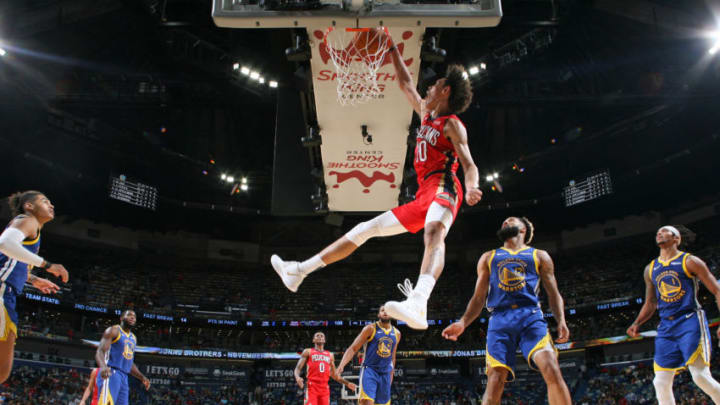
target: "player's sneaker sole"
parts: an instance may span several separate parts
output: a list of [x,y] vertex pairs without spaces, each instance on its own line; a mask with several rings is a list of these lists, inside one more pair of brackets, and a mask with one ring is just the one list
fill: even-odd
[[390,301],[384,304],[385,312],[392,318],[406,322],[410,328],[418,330],[426,330],[428,326],[426,314],[421,313],[421,310],[417,309],[414,304],[407,300],[402,302]]

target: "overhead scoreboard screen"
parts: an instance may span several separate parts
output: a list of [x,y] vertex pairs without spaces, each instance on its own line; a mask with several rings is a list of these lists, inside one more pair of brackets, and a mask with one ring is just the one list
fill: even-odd
[[125,202],[129,204],[149,209],[155,211],[157,207],[157,202],[158,192],[156,187],[129,180],[124,174],[119,176],[110,178],[110,185],[109,197],[113,199]]
[[563,193],[566,207],[577,205],[606,195],[612,194],[613,190],[611,177],[608,170],[602,170],[590,175],[585,179],[581,181],[572,180],[569,185],[565,187]]

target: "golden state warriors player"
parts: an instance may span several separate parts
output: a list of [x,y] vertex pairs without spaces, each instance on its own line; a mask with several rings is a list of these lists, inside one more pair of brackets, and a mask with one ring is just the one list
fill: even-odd
[[54,219],[54,207],[43,193],[36,191],[25,191],[16,193],[9,197],[9,203],[14,218],[0,236],[0,383],[4,382],[9,376],[13,364],[14,348],[17,332],[18,315],[16,309],[16,300],[23,290],[25,283],[28,282],[44,294],[56,293],[59,289],[57,285],[46,279],[38,277],[30,273],[33,266],[41,268],[67,282],[69,277],[66,269],[61,264],[53,264],[45,260],[37,254],[40,247],[40,232],[44,224]]
[[391,399],[391,386],[393,379],[393,372],[396,360],[396,350],[401,337],[401,332],[391,324],[391,319],[382,305],[378,313],[378,322],[365,326],[349,348],[345,352],[337,369],[337,374],[341,375],[346,365],[350,362],[361,347],[365,345],[365,356],[361,367],[360,382],[360,392],[359,405],[389,404]]
[[95,358],[100,371],[96,379],[98,398],[98,405],[129,405],[129,394],[128,373],[142,381],[147,391],[150,386],[150,380],[144,376],[134,364],[134,353],[136,346],[136,336],[131,332],[136,322],[136,313],[130,309],[122,313],[120,325],[115,325],[106,329],[98,347]]
[[554,272],[554,264],[547,252],[525,245],[531,242],[534,232],[533,225],[525,218],[510,217],[504,222],[497,235],[504,243],[503,247],[482,254],[477,267],[478,275],[475,291],[462,318],[445,329],[442,334],[447,339],[455,341],[480,314],[486,303],[490,316],[487,336],[486,357],[488,381],[482,404],[487,405],[499,405],[509,372],[514,377],[514,365],[518,346],[531,368],[537,366],[547,385],[549,404],[554,405],[571,403],[569,391],[562,377],[554,347],[539,302],[538,295],[541,282],[547,294],[550,306],[558,327],[558,343],[566,342],[570,336],[565,321],[563,300],[558,290]]
[[[656,233],[656,242],[660,249],[659,257],[651,262],[645,269],[646,299],[635,321],[627,330],[628,335],[635,337],[639,336],[639,326],[651,318],[657,308],[660,318],[655,341],[655,350],[654,363],[655,377],[653,382],[659,405],[674,405],[675,401],[672,389],[674,376],[678,371],[689,368],[693,380],[701,390],[711,397],[715,404],[720,404],[720,385],[711,375],[709,367],[711,351],[709,325],[698,299],[699,280],[714,296],[720,308],[720,286],[703,261],[695,256],[678,250],[682,239],[679,230],[672,226],[664,226]],[[716,332],[720,338],[720,329]]]

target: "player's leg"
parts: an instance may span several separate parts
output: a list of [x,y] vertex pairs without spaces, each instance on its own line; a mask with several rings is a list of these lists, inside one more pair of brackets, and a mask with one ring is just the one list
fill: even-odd
[[653,382],[657,400],[659,405],[674,405],[676,404],[672,388],[674,376],[676,372],[672,370],[656,370]]
[[507,368],[501,367],[488,367],[487,373],[488,379],[486,388],[482,398],[482,405],[500,405],[502,396],[509,371]]
[[653,382],[657,400],[659,405],[675,405],[675,399],[672,389],[674,377],[677,371],[681,369],[683,365],[683,356],[678,344],[671,335],[665,336],[660,334],[661,330],[673,329],[669,327],[664,327],[665,320],[661,320],[658,330],[659,333],[655,340],[654,369],[655,375]]
[[320,405],[330,405],[330,394],[331,393],[327,392],[317,396],[317,404]]
[[380,405],[389,405],[391,401],[391,373],[386,373],[388,374],[381,375],[378,384],[375,397],[375,404]]
[[[5,382],[9,378],[13,366],[14,352],[14,348],[17,335],[17,328],[4,304],[2,299],[0,299],[0,384]],[[15,310],[10,307],[11,312]]]
[[129,386],[128,375],[123,373],[117,372],[120,382],[120,386],[118,391],[117,398],[114,405],[129,405]]
[[720,383],[713,378],[709,367],[702,359],[698,357],[695,362],[689,365],[689,370],[696,385],[712,399],[715,404],[720,404]]
[[546,348],[535,351],[532,360],[537,366],[547,386],[548,396],[549,405],[571,404],[571,397],[567,386],[563,378],[559,365],[556,353],[552,347]]
[[102,384],[102,388],[100,392],[98,404],[101,405],[114,405],[118,403],[119,396],[122,386],[122,380],[120,376],[120,372],[113,370],[111,375],[107,379],[103,379]]
[[360,388],[359,405],[371,405],[375,404],[375,400],[377,393],[379,380],[379,376],[372,368],[363,367],[360,376]]
[[[686,363],[693,379],[696,385],[711,398],[715,404],[720,404],[720,384],[712,377],[709,366],[711,355],[711,351],[710,332],[704,311],[697,312],[696,323],[692,317],[687,320],[689,330],[696,330],[698,336],[694,339],[689,338],[694,334],[688,333],[682,337],[688,340],[681,343],[684,349],[684,354],[687,359]],[[694,351],[688,356],[694,346]]]
[[392,211],[388,211],[368,221],[360,223],[343,236],[309,259],[302,262],[284,261],[277,255],[271,256],[271,263],[275,271],[279,274],[287,288],[295,292],[304,278],[312,272],[327,265],[343,259],[347,257],[368,240],[375,237],[383,237],[408,232]]
[[454,218],[454,213],[451,207],[444,206],[433,200],[429,207],[426,216],[426,222],[424,226],[424,252],[419,276],[414,290],[408,280],[402,290],[408,299],[402,302],[390,301],[385,304],[386,312],[392,317],[406,322],[409,327],[416,329],[427,329],[427,302],[436,283],[444,268],[445,260],[445,238]]

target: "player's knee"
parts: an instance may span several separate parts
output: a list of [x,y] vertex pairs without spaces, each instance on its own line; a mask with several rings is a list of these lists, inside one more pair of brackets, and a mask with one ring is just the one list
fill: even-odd
[[372,220],[369,221],[361,222],[351,229],[345,236],[353,243],[357,246],[361,246],[363,244],[369,239],[378,235],[378,228],[376,223]]
[[424,235],[425,245],[438,245],[444,243],[445,230],[444,225],[440,222],[432,222],[425,225]]
[[488,379],[487,388],[493,392],[499,388],[503,388],[507,378],[507,370],[500,368],[491,368],[488,374]]
[[559,384],[563,379],[561,371],[558,362],[554,359],[545,362],[541,365],[538,366],[544,379],[548,385],[552,385]]
[[664,392],[669,389],[671,389],[671,384],[669,384],[663,376],[657,373],[653,379],[653,385],[657,393],[658,392]]

